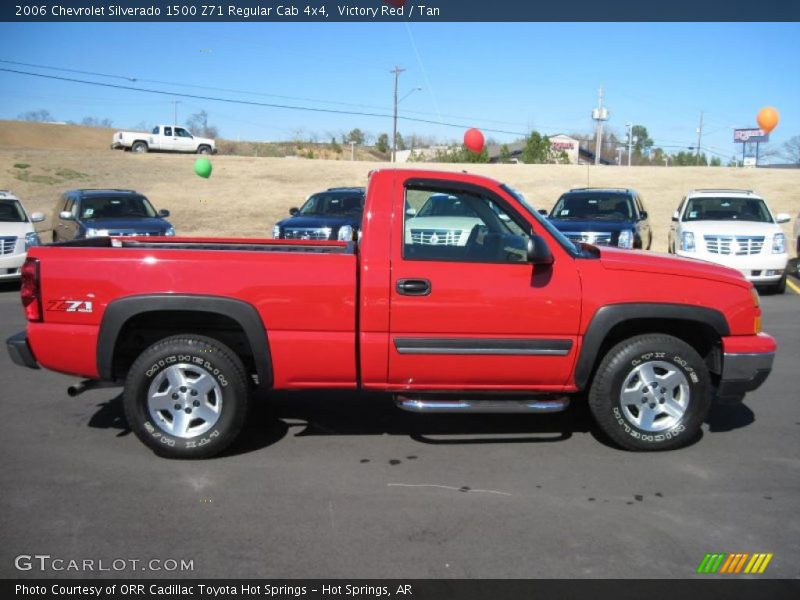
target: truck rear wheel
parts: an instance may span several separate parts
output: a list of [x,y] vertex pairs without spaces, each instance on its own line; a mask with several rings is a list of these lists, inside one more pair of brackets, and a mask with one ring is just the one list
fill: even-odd
[[243,427],[249,402],[249,390],[244,366],[238,356],[228,347],[216,340],[202,336],[190,335],[179,335],[163,339],[146,349],[131,366],[126,379],[124,391],[124,409],[129,425],[140,440],[161,456],[172,458],[206,458],[220,453],[234,441]]
[[136,153],[146,153],[149,149],[147,143],[141,141],[137,141],[132,145],[131,150]]
[[678,338],[661,334],[638,335],[612,347],[600,363],[589,393],[589,405],[597,424],[610,439],[627,450],[646,451],[674,449],[690,443],[697,438],[711,403],[709,374],[704,361],[692,347]]

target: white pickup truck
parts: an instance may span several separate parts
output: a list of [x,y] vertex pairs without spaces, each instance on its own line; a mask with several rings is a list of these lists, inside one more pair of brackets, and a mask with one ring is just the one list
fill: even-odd
[[216,154],[215,140],[193,136],[189,131],[184,128],[172,125],[158,125],[149,133],[126,131],[119,131],[114,134],[111,149],[118,149],[129,150],[139,153],[144,153],[150,151],[194,153],[201,154]]

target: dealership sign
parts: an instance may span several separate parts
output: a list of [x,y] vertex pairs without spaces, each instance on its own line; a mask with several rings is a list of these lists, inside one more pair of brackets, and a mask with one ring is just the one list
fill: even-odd
[[734,143],[753,143],[768,142],[770,136],[765,132],[758,128],[748,128],[744,129],[734,129]]

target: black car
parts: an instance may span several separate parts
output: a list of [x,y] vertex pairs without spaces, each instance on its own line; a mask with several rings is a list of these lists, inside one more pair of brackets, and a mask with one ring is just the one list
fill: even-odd
[[174,227],[164,218],[169,216],[169,211],[155,209],[146,197],[132,190],[114,189],[78,189],[65,192],[56,204],[53,216],[53,242],[103,236],[175,236]]
[[647,212],[638,193],[631,189],[575,188],[561,196],[549,215],[550,222],[569,239],[576,242],[584,242],[600,246],[616,246],[624,248],[650,249],[652,241],[652,233]]
[[323,240],[349,240],[360,229],[365,199],[365,187],[339,187],[328,189],[310,196],[300,209],[294,207],[290,209],[290,217],[275,224],[272,238],[279,239]]

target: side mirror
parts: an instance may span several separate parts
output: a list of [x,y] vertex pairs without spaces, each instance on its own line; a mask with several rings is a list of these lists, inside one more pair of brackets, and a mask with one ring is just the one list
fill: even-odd
[[789,214],[785,213],[780,213],[776,215],[776,222],[780,224],[789,222],[791,220],[791,216]]
[[45,216],[43,213],[39,212],[35,212],[30,215],[30,218],[31,222],[41,222],[45,220]]
[[645,212],[644,210],[640,212],[640,220],[644,220],[648,218],[648,214],[646,210]]
[[546,217],[547,217],[549,213],[548,212],[546,209],[538,209],[538,213]]
[[297,207],[293,207],[289,209],[289,214],[292,216],[294,216],[298,214],[299,213],[299,209]]
[[406,216],[412,217],[416,216],[417,212],[417,210],[416,209],[412,207],[408,207],[405,212]]
[[529,237],[527,245],[527,258],[528,262],[534,265],[553,265],[554,259],[544,239],[540,236],[534,234]]
[[70,221],[75,220],[73,215],[72,212],[68,211],[61,211],[59,214],[60,219]]
[[163,217],[165,218],[170,216],[170,211],[166,209],[162,209],[158,211],[158,215],[159,217]]
[[677,211],[675,211],[672,216],[671,220],[675,222],[678,222],[679,220],[679,212]]

